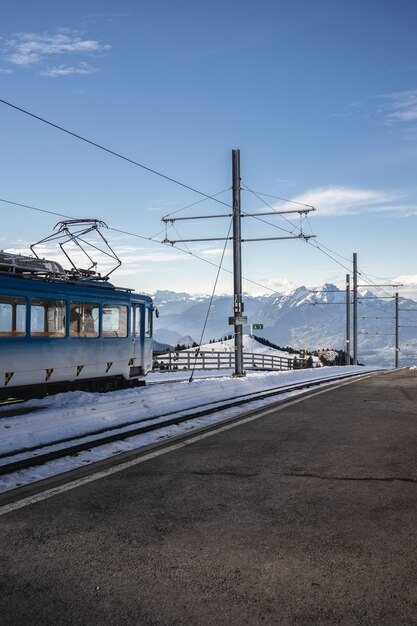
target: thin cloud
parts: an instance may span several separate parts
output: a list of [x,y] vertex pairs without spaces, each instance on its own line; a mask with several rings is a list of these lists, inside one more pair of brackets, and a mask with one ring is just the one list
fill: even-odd
[[395,283],[400,283],[405,286],[410,286],[417,287],[417,274],[410,274],[412,275],[406,274],[408,275],[400,275],[393,279]]
[[144,208],[145,211],[167,211],[173,209],[177,207],[179,203],[178,201],[155,200],[154,200],[150,206]]
[[199,254],[204,256],[207,257],[216,257],[214,258],[220,257],[224,254],[225,258],[227,256],[231,256],[233,251],[229,250],[224,251],[224,249],[222,248],[213,248],[211,249],[203,249],[199,251]]
[[129,265],[141,263],[165,263],[175,261],[186,261],[188,258],[177,253],[167,253],[149,252],[149,253],[134,255],[136,254],[126,255],[118,253],[119,258],[121,259],[123,264]]
[[[310,190],[294,198],[294,201],[313,206],[318,211],[312,215],[323,216],[342,216],[358,214],[368,212],[394,211],[399,200],[399,196],[391,193],[367,189],[356,188],[341,186],[330,186]],[[277,209],[293,209],[297,207],[293,204],[287,204],[274,207]]]
[[[253,296],[267,295],[270,296],[272,292],[287,294],[291,293],[296,288],[293,282],[286,278],[275,278],[261,277],[259,280],[259,285],[256,285],[243,278],[245,292]],[[226,291],[230,290],[227,286]]]
[[382,115],[387,123],[404,122],[412,122],[417,120],[417,89],[413,89],[408,91],[389,93],[378,97],[384,101],[378,112],[378,113]]
[[359,101],[354,101],[345,107],[343,111],[340,111],[333,114],[333,117],[338,118],[345,118],[350,117],[357,113],[363,106],[363,102]]
[[417,299],[417,274],[404,274],[396,277],[392,280],[393,283],[402,285],[399,290],[400,296],[406,298]]
[[409,217],[417,215],[417,203],[405,204],[395,204],[391,207],[390,205],[379,207],[379,212],[384,213],[393,212],[397,215],[404,217]]
[[55,67],[49,67],[45,70],[40,72],[40,75],[52,77],[67,76],[67,75],[78,74],[85,75],[94,73],[100,70],[96,68],[91,66],[85,62],[81,62],[76,66],[70,66],[63,64],[59,65]]
[[124,13],[104,13],[102,14],[94,14],[86,15],[81,18],[81,22],[85,25],[94,25],[103,23],[108,24],[112,24],[116,19],[123,18],[130,18],[132,14]]
[[95,57],[109,50],[111,46],[92,39],[85,38],[79,32],[68,29],[60,29],[56,34],[42,33],[17,33],[10,38],[1,40],[0,51],[3,60],[16,67],[23,68],[42,68],[40,74],[47,76],[62,76],[76,73],[81,74],[88,74],[98,70],[88,65],[84,60],[77,65],[72,65],[67,63],[48,66],[48,62],[65,56],[70,57],[77,55]]

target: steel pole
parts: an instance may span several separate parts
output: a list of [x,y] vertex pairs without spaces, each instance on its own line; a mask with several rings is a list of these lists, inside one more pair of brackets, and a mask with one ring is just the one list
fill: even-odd
[[351,303],[350,302],[351,298],[350,291],[350,274],[346,274],[346,354],[345,365],[350,365],[350,307]]
[[395,368],[399,368],[399,302],[398,293],[399,292],[395,293]]
[[[233,202],[233,261],[234,283],[234,294],[233,309],[235,318],[242,317],[244,307],[242,297],[242,274],[241,251],[241,210],[240,165],[240,150],[235,148],[232,152],[232,180]],[[234,323],[235,350],[235,376],[244,376],[243,365],[243,328],[242,323]]]
[[358,301],[357,290],[357,253],[353,253],[353,364],[357,366],[358,358],[358,345],[357,347],[358,339],[357,311],[357,305]]

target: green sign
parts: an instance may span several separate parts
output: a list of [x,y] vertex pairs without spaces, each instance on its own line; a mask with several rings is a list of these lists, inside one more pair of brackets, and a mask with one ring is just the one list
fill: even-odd
[[253,330],[263,330],[264,327],[263,324],[262,324],[256,323],[258,324],[253,324],[252,326]]
[[245,316],[240,316],[238,317],[229,317],[229,325],[243,325],[247,323],[247,317]]

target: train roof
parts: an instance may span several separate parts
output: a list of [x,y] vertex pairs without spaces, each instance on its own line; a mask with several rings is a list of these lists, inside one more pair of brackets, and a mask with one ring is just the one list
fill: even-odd
[[[131,294],[135,290],[128,288],[118,287],[91,271],[90,276],[83,269],[81,274],[73,270],[67,272],[58,262],[0,251],[0,284],[12,283],[16,286],[23,285],[19,280],[26,280],[32,283],[32,288],[42,290],[41,285],[49,289],[52,285],[56,286],[57,290],[70,288],[71,292],[77,289],[85,293],[89,290],[98,290],[118,292],[120,294]],[[133,294],[151,302],[152,298],[144,294]]]
[[66,273],[64,269],[59,263],[52,261],[35,257],[16,254],[5,252],[0,250],[0,271],[4,272],[17,273],[50,274],[61,276],[65,275]]

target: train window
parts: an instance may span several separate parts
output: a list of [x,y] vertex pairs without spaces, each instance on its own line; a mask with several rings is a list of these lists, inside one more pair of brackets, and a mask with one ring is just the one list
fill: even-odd
[[127,323],[127,306],[123,305],[107,304],[103,304],[103,314],[102,321],[103,319],[102,333],[104,337],[126,337],[128,328]]
[[[140,337],[141,333],[141,310],[139,306],[134,306],[136,307],[132,307],[132,335],[139,337]],[[133,316],[133,311],[134,313],[134,319]]]
[[86,337],[91,338],[98,337],[99,333],[99,306],[97,303],[81,302],[71,302],[70,307],[70,337]]
[[152,311],[150,308],[146,308],[146,317],[145,336],[147,337],[151,337],[152,335]]
[[24,298],[4,295],[0,295],[0,337],[20,337],[25,335],[26,329],[26,301]]
[[30,314],[31,322],[31,336],[65,337],[65,301],[33,298],[32,300]]

